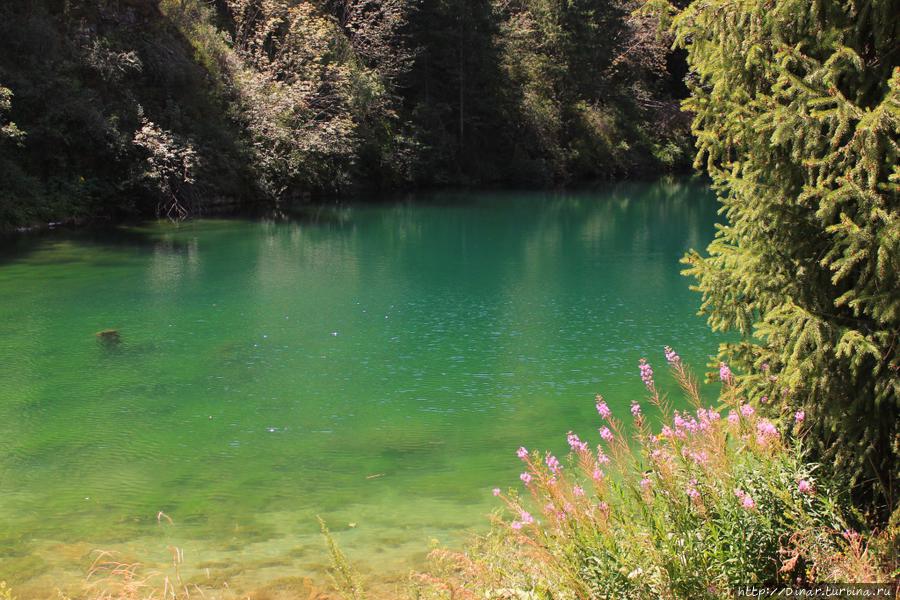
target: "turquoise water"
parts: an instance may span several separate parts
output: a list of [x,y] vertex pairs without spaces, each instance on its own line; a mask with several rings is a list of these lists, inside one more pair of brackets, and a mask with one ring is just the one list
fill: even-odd
[[[596,438],[595,394],[601,392],[620,413],[642,392],[636,364],[643,355],[661,364],[664,343],[702,369],[717,343],[696,313],[699,301],[680,272],[679,258],[688,248],[704,248],[713,235],[716,203],[702,185],[671,183],[621,185],[579,193],[473,193],[425,195],[406,201],[323,209],[294,220],[199,220],[178,225],[157,223],[105,233],[61,232],[21,240],[0,254],[0,564],[0,578],[14,583],[21,598],[47,598],[47,589],[70,589],[83,579],[96,548],[158,567],[169,560],[168,546],[182,548],[188,575],[249,590],[282,577],[320,577],[327,561],[315,516],[326,519],[346,553],[367,575],[387,579],[416,567],[434,542],[457,546],[471,531],[482,531],[495,504],[489,489],[516,482],[518,445],[564,450],[567,430]],[[111,327],[120,331],[120,344],[100,344],[94,333]]]

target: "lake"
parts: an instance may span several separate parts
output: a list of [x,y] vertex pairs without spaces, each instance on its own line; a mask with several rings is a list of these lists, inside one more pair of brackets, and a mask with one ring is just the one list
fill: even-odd
[[[646,356],[663,373],[662,346],[673,345],[699,372],[719,342],[696,314],[700,297],[689,290],[678,260],[688,248],[704,248],[713,237],[717,206],[708,187],[684,181],[611,185],[589,191],[532,193],[436,193],[376,204],[354,203],[310,211],[293,219],[201,219],[180,224],[162,222],[105,231],[60,231],[18,239],[0,253],[0,578],[12,583],[20,599],[55,597],[57,588],[77,590],[99,548],[162,570],[172,561],[169,547],[182,549],[184,576],[235,590],[302,586],[305,576],[320,582],[329,562],[315,516],[328,522],[342,548],[363,574],[393,586],[437,544],[457,547],[472,533],[487,530],[490,513],[500,507],[490,489],[518,484],[518,445],[564,452],[569,429],[597,443],[596,393],[601,393],[620,416],[643,393],[636,362]],[[116,328],[120,343],[102,343],[95,333]]]

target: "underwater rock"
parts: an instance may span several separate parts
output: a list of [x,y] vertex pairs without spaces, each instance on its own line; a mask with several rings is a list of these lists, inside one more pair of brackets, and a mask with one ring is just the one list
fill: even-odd
[[106,345],[118,345],[121,341],[120,334],[118,330],[114,329],[107,329],[95,333],[97,340]]

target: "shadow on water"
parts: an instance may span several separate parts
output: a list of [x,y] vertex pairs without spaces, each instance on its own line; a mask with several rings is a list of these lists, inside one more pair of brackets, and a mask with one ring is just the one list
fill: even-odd
[[[160,241],[158,236],[149,232],[125,227],[105,226],[101,227],[59,227],[50,229],[15,233],[0,238],[0,265],[6,264],[25,259],[50,244],[65,242],[72,243],[82,247],[107,248],[126,250],[151,250],[159,247]],[[187,252],[188,243],[170,239],[172,252]],[[56,256],[53,260],[54,264],[60,263],[60,257]]]
[[[463,189],[447,189],[428,192],[403,192],[368,194],[323,204],[295,201],[245,208],[222,214],[209,215],[179,223],[164,221],[150,221],[82,227],[66,226],[13,233],[0,237],[0,265],[26,259],[49,244],[66,242],[86,248],[164,252],[171,254],[187,254],[190,250],[190,240],[175,235],[209,218],[221,221],[251,221],[322,226],[340,228],[352,222],[356,210],[367,207],[403,206],[448,207],[467,207],[481,202],[478,195]],[[614,184],[585,185],[574,188],[524,192],[513,189],[498,189],[489,193],[496,200],[529,198],[570,203],[581,197],[591,197],[601,189],[608,202],[625,201],[639,188],[641,193],[649,192],[659,204],[690,210],[699,186],[706,184],[702,178],[667,177],[647,187],[646,182],[631,181]],[[60,256],[54,256],[54,265],[66,260]]]
[[[348,204],[318,205],[306,203],[297,203],[276,207],[262,207],[231,212],[224,215],[208,216],[183,222],[153,221],[97,226],[61,226],[45,229],[15,232],[0,237],[0,266],[25,259],[49,245],[60,243],[70,243],[83,248],[106,249],[143,252],[162,251],[171,254],[187,254],[190,249],[189,240],[173,235],[184,231],[208,218],[213,218],[220,221],[255,221],[312,225],[340,226],[349,222],[352,216],[352,207]],[[65,261],[64,257],[54,256],[53,263],[58,264]]]

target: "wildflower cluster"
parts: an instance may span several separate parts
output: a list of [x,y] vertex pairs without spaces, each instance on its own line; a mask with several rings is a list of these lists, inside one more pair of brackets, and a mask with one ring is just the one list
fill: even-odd
[[[667,346],[664,358],[686,397],[685,407],[674,411],[660,392],[650,363],[642,358],[637,371],[648,392],[643,404],[636,400],[630,403],[630,424],[618,420],[604,398],[596,396],[599,442],[595,447],[571,430],[566,436],[570,453],[566,462],[549,453],[543,455],[520,448],[517,454],[526,467],[520,478],[525,491],[493,492],[503,501],[512,517],[502,526],[512,539],[501,552],[517,554],[522,564],[504,580],[504,589],[547,589],[563,597],[655,597],[698,598],[721,597],[736,585],[750,581],[783,582],[802,575],[798,560],[781,560],[803,554],[808,566],[812,550],[790,547],[792,535],[797,532],[845,530],[839,513],[815,475],[815,467],[804,463],[797,435],[802,436],[803,412],[791,416],[792,432],[781,432],[777,424],[760,416],[754,407],[739,397],[727,364],[719,365],[723,385],[719,408],[702,405],[696,380],[676,352]],[[823,544],[832,549],[842,546],[841,536],[821,534],[815,551],[821,555]],[[658,431],[651,429],[651,417],[662,419]]]

